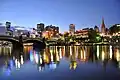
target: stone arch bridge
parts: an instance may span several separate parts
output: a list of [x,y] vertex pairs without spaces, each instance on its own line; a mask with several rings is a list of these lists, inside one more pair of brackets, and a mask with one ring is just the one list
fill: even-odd
[[8,41],[12,43],[14,45],[15,44],[19,45],[23,45],[25,43],[43,43],[43,42],[42,38],[22,38],[22,39],[21,41],[19,37],[15,37],[6,35],[0,35],[0,40]]

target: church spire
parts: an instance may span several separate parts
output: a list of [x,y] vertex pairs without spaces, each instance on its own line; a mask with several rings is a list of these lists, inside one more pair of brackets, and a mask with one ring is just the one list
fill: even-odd
[[102,16],[102,22],[101,29],[101,33],[105,33],[105,29],[104,18]]

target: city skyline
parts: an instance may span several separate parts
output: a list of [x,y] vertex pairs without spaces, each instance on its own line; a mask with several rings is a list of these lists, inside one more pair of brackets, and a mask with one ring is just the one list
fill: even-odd
[[[2,0],[0,4],[0,22],[4,22],[9,21],[14,25],[20,26],[31,27],[37,27],[37,23],[44,23],[45,25],[46,26],[51,24],[56,26],[60,27],[60,32],[68,31],[69,29],[69,24],[75,24],[76,29],[80,29],[88,27],[94,27],[96,24],[100,29],[102,21],[102,16],[104,19],[106,27],[110,27],[110,25],[116,24],[120,23],[120,10],[119,12],[120,1],[118,0],[89,0],[91,1],[85,0],[60,0],[62,1],[54,0],[49,1],[47,0],[40,0],[32,1],[24,0],[19,1],[11,0]],[[50,8],[49,6],[50,4]]]

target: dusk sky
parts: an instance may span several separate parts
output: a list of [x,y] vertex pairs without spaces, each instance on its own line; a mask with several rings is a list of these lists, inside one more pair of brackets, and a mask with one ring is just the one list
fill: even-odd
[[36,27],[36,24],[39,23],[45,23],[43,24],[48,25],[52,24],[60,27],[60,30],[61,32],[66,31],[69,29],[69,24],[71,24],[72,23],[76,25],[76,29],[81,29],[85,27],[94,27],[95,25],[99,26],[101,25],[102,17],[104,17],[105,23],[107,27],[108,27],[113,24],[120,23],[120,0],[0,0],[0,23],[6,23],[4,22],[9,21],[14,25],[29,27]]

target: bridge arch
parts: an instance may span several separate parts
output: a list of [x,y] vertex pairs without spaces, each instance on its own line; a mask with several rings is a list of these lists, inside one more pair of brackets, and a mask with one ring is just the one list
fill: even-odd
[[8,41],[12,43],[12,47],[15,48],[19,47],[23,47],[23,44],[19,42],[19,38],[17,37],[10,36],[4,35],[0,35],[0,40],[3,41],[1,40],[6,41]]
[[16,37],[14,37],[10,36],[0,35],[0,40],[8,41],[14,43],[19,43],[19,39]]
[[26,39],[21,42],[26,43],[36,43],[34,42],[42,43],[43,41],[42,40],[34,39]]
[[36,50],[40,50],[45,49],[46,46],[45,42],[39,39],[27,39],[22,41],[24,42],[22,43],[33,43],[33,49]]

